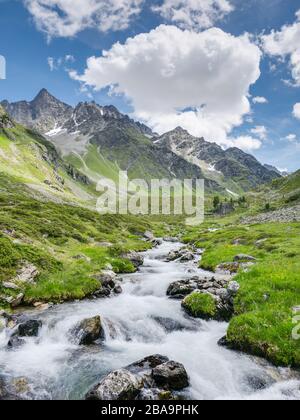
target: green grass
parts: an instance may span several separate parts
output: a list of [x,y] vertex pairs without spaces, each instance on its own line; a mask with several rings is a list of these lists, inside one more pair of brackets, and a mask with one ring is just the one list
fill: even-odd
[[198,318],[207,319],[211,319],[215,317],[217,312],[216,304],[214,299],[210,295],[197,292],[194,292],[188,296],[184,299],[182,304],[184,308],[188,313],[194,317]]
[[291,223],[245,226],[218,224],[218,232],[207,232],[207,226],[191,230],[184,240],[206,249],[201,262],[201,267],[215,269],[218,264],[233,261],[235,255],[242,253],[249,254],[257,258],[257,263],[247,272],[239,272],[236,278],[241,288],[235,300],[235,315],[230,324],[227,337],[230,346],[258,356],[263,356],[277,365],[292,366],[300,367],[300,342],[292,339],[293,323],[293,308],[300,305],[300,223]]
[[[38,201],[30,197],[23,184],[18,182],[15,178],[0,174],[0,307],[5,305],[1,295],[14,295],[14,292],[6,290],[2,287],[2,283],[13,279],[16,275],[17,270],[27,261],[36,265],[40,273],[36,285],[28,286],[25,290],[25,303],[32,303],[38,301],[55,301],[79,299],[90,294],[99,288],[99,283],[93,278],[110,263],[116,273],[129,273],[135,270],[133,264],[121,256],[131,250],[143,251],[151,247],[148,243],[142,240],[142,234],[147,230],[167,234],[168,220],[158,218],[152,219],[147,217],[106,215],[102,216],[95,212],[81,207]],[[112,246],[103,246],[108,242]]]

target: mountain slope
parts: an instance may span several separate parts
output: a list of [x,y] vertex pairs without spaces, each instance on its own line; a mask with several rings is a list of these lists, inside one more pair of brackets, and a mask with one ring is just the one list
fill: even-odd
[[[154,135],[150,129],[143,124],[135,122],[127,116],[122,114],[113,106],[102,107],[93,102],[89,103],[80,103],[74,108],[65,108],[65,104],[58,105],[57,100],[43,90],[28,106],[35,109],[38,118],[36,126],[58,149],[66,161],[72,164],[94,182],[106,176],[117,181],[119,170],[127,171],[130,179],[138,178],[147,180],[160,178],[201,179],[205,176],[199,167],[187,161],[162,145],[155,145],[150,138]],[[3,105],[10,114],[28,125],[32,126],[32,118],[25,113],[20,114],[19,109],[23,107],[23,103],[10,104],[4,100]],[[214,180],[207,180],[206,186],[210,191],[223,190]],[[64,118],[61,114],[56,120],[56,112],[58,108],[65,111]],[[47,107],[47,112],[43,120],[43,111]],[[37,104],[41,104],[40,109],[36,109]]]
[[300,203],[300,169],[298,171],[290,175],[280,179],[274,180],[273,182],[259,190],[259,195],[261,199],[277,207],[283,205],[292,205]]
[[225,187],[229,188],[238,194],[242,190],[248,190],[258,185],[269,182],[280,177],[280,175],[274,171],[267,168],[258,162],[257,159],[237,148],[231,148],[227,150],[223,150],[220,146],[214,143],[207,142],[202,138],[197,138],[191,135],[185,130],[179,127],[174,130],[154,139],[156,145],[164,146],[168,148],[178,155],[195,164],[203,170],[204,174]]
[[37,129],[51,141],[65,158],[94,182],[104,177],[108,177],[117,180],[119,170],[127,171],[130,179],[177,178],[181,179],[190,178],[205,179],[208,192],[218,192],[231,197],[280,177],[278,173],[263,166],[254,157],[234,148],[225,151],[215,143],[206,142],[203,138],[199,139],[192,136],[185,130],[178,128],[161,136],[157,136],[146,126],[131,119],[121,113],[113,106],[101,106],[93,102],[80,103],[74,108],[61,102],[43,89],[32,102],[25,102],[9,103],[3,100],[2,104],[10,115],[18,122]]
[[56,150],[53,144],[37,133],[20,125],[13,122],[0,106],[0,169],[1,173],[12,177],[17,181],[22,183],[32,191],[44,197],[49,197],[52,201],[80,203],[87,205],[95,201],[89,179],[73,167],[62,160]]

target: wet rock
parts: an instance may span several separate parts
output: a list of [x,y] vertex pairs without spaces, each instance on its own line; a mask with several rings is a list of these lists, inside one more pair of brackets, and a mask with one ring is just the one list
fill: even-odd
[[152,232],[148,231],[146,231],[143,236],[146,240],[152,242],[155,238]]
[[29,320],[23,323],[18,326],[17,335],[20,337],[37,337],[39,333],[39,331],[42,326],[42,322],[38,320]]
[[152,369],[169,361],[167,357],[157,354],[156,355],[152,355],[147,357],[128,366],[127,369],[134,373],[139,373],[147,371]]
[[153,239],[155,240],[151,241],[151,244],[154,246],[152,247],[157,247],[161,245],[162,245],[163,241],[160,239]]
[[167,290],[167,295],[172,298],[177,299],[182,299],[194,291],[198,290],[203,291],[208,291],[217,296],[222,296],[222,293],[227,295],[227,292],[220,292],[227,287],[231,279],[230,276],[214,275],[201,277],[196,276],[191,278],[191,279],[179,281],[170,284],[169,288]]
[[169,361],[167,357],[160,355],[152,355],[134,363],[127,367],[111,373],[107,376],[87,394],[86,399],[89,400],[171,400],[179,398],[172,392],[186,388],[189,384],[187,373],[182,365],[173,361]]
[[191,293],[198,288],[197,283],[194,283],[196,282],[189,280],[185,280],[187,281],[181,281],[175,282],[170,285],[167,290],[167,296],[171,297],[175,299],[183,299],[183,298]]
[[11,384],[14,390],[17,395],[24,394],[30,392],[30,387],[28,382],[26,378],[22,377],[21,378],[17,378],[13,380]]
[[108,271],[104,271],[100,274],[94,277],[100,281],[102,286],[104,287],[108,287],[112,290],[115,286],[115,280],[117,276],[112,270],[106,270]]
[[10,329],[14,329],[16,326],[18,321],[18,317],[16,315],[12,315],[8,314],[7,313],[3,311],[1,315],[2,321],[6,327],[6,328]]
[[1,377],[0,379],[0,400],[1,400],[5,397],[6,393],[5,384],[3,379]]
[[174,361],[170,361],[165,363],[154,368],[152,372],[152,377],[157,385],[172,390],[181,390],[189,386],[189,382],[188,375],[183,365]]
[[225,347],[226,349],[228,346],[228,344],[227,337],[225,336],[223,337],[218,341],[218,345],[221,347]]
[[100,282],[101,286],[101,288],[93,294],[93,296],[98,298],[109,297],[114,290],[117,286],[115,280],[117,276],[116,273],[111,270],[106,270],[101,273],[93,277]]
[[72,334],[77,338],[79,345],[91,345],[96,341],[104,338],[104,331],[102,325],[100,315],[92,318],[86,319],[82,321],[72,330]]
[[13,395],[13,394],[5,382],[3,378],[0,377],[0,401],[12,401],[20,400],[22,399],[15,395]]
[[119,285],[117,285],[113,290],[114,293],[117,294],[121,294],[123,291],[121,286]]
[[109,288],[105,288],[103,287],[100,289],[94,293],[93,292],[93,297],[96,298],[108,298],[111,294],[112,290]]
[[257,261],[255,260],[257,259],[252,256],[244,254],[239,254],[234,257],[234,261],[237,262],[252,262]]
[[194,254],[192,252],[188,251],[186,252],[180,257],[180,261],[182,262],[186,262],[193,261],[195,258]]
[[170,318],[158,317],[153,317],[154,320],[164,328],[167,333],[171,333],[175,331],[182,331],[186,329],[186,326],[175,320]]
[[255,374],[247,376],[245,381],[249,387],[255,391],[260,391],[265,389],[276,383],[277,382],[267,375],[258,374],[256,375]]
[[139,394],[137,398],[137,400],[144,401],[172,401],[180,398],[174,396],[174,395],[171,391],[167,391],[156,388],[151,388],[147,389],[143,389]]
[[9,340],[7,345],[8,349],[17,349],[24,345],[26,343],[25,340],[22,339],[15,335],[12,335]]
[[169,263],[170,262],[174,261],[180,258],[179,251],[171,251],[168,255],[166,259]]
[[127,259],[132,262],[132,263],[136,269],[143,265],[144,263],[144,257],[140,254],[136,252],[129,252],[131,253],[121,255],[123,258]]
[[187,262],[192,261],[195,259],[195,255],[193,254],[197,251],[186,247],[184,248],[179,249],[181,250],[172,251],[169,253],[166,260],[170,262],[179,260],[181,262]]
[[96,400],[100,401],[109,400],[134,400],[138,395],[143,386],[143,380],[137,376],[128,371],[129,370],[121,369],[111,373],[102,380],[99,385],[95,386],[86,396],[86,400]]

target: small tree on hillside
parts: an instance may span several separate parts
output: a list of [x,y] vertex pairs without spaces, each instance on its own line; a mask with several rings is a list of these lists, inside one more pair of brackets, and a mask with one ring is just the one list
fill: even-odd
[[215,210],[217,210],[219,206],[221,201],[220,202],[220,198],[219,196],[215,196],[213,200],[213,206]]

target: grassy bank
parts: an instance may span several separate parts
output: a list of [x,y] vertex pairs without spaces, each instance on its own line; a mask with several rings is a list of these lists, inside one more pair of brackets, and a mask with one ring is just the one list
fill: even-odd
[[35,285],[22,286],[21,291],[25,293],[24,303],[31,304],[38,301],[50,302],[59,302],[63,300],[81,299],[99,289],[99,282],[93,277],[110,264],[116,273],[126,273],[134,271],[134,265],[120,256],[130,250],[142,251],[147,249],[151,246],[141,238],[145,230],[152,230],[158,234],[166,232],[168,221],[157,218],[151,220],[147,217],[117,216],[111,215],[101,216],[97,213],[80,207],[38,201],[30,196],[23,184],[19,184],[14,178],[0,174],[0,307],[7,308],[4,297],[17,295],[21,290],[6,290],[2,283],[10,281],[16,277],[18,271],[25,262],[33,264],[40,271]]
[[236,349],[266,358],[277,365],[287,365],[300,367],[300,342],[292,339],[294,308],[300,305],[300,223],[269,224],[248,226],[228,225],[221,223],[213,225],[216,231],[208,231],[209,224],[200,228],[190,230],[184,241],[195,243],[198,247],[206,249],[201,264],[202,268],[214,270],[219,263],[231,262],[237,254],[244,253],[249,254],[257,258],[257,263],[247,272],[241,272],[237,274],[236,280],[240,283],[241,289],[235,301],[235,315],[230,324],[227,336],[228,344]]

